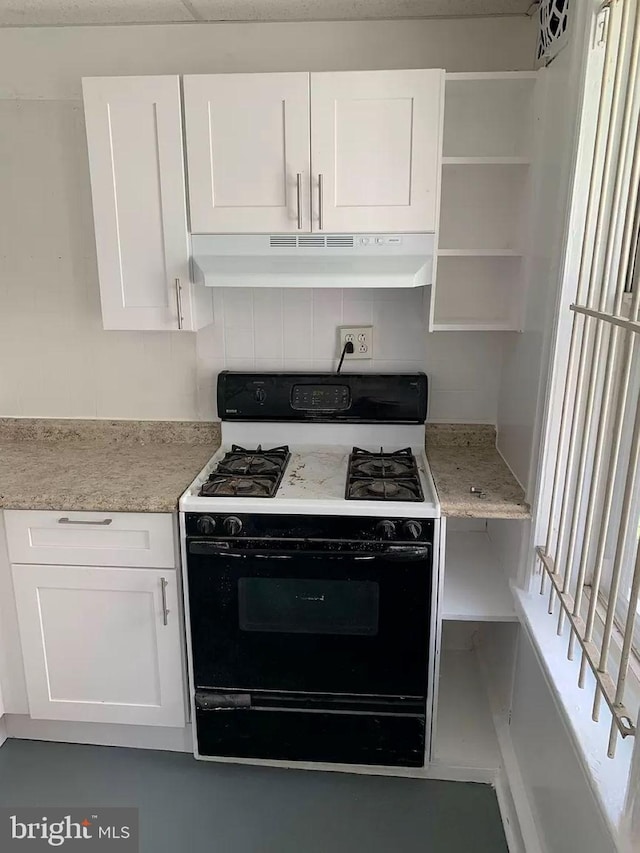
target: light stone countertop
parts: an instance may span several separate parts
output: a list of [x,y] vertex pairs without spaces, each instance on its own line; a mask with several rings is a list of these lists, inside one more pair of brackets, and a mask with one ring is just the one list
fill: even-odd
[[[219,424],[201,422],[119,421],[0,418],[0,508],[11,509],[131,512],[175,512],[180,496],[221,443]],[[522,519],[530,517],[530,509],[524,500],[524,493],[495,447],[495,427],[488,425],[428,424],[426,428],[427,455],[444,515],[450,517],[509,518]],[[487,496],[482,500],[469,492],[471,485],[483,489]]]
[[43,419],[0,419],[0,508],[9,509],[129,512],[176,512],[179,497],[212,455],[220,441],[219,424],[188,422],[88,421]]
[[[497,450],[495,428],[491,425],[452,425],[428,424],[426,430],[426,448],[427,456],[440,501],[443,517],[523,519],[530,518],[531,512],[523,491]],[[484,490],[485,498],[480,498],[470,492],[471,486]]]

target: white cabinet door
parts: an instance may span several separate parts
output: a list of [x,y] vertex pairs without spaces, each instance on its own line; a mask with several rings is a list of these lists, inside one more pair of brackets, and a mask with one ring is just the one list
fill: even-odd
[[31,565],[13,565],[12,569],[30,712],[32,718],[141,725],[184,726],[185,712],[177,572],[172,570],[133,569]]
[[442,138],[444,71],[434,70],[311,73],[312,228],[329,232],[362,231],[395,232],[414,232],[435,231],[437,221]]
[[309,231],[309,75],[305,73],[271,73],[265,74],[225,74],[184,76],[184,93],[191,233],[248,233]]
[[83,87],[103,321],[104,329],[167,330],[196,327],[189,283],[189,240],[187,227],[179,77],[175,76],[84,78]]

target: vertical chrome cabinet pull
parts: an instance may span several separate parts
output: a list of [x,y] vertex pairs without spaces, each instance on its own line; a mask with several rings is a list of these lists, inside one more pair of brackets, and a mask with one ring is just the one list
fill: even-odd
[[302,173],[297,173],[296,180],[297,213],[297,224],[298,230],[301,230],[303,226],[302,217],[302,202],[301,198],[302,194]]
[[168,625],[168,615],[170,611],[167,607],[167,602],[166,589],[168,585],[167,580],[162,576],[160,580],[161,584],[162,607],[163,613],[163,625],[166,626]]
[[111,524],[113,520],[110,518],[106,518],[102,520],[98,521],[88,520],[74,520],[67,517],[62,517],[58,519],[58,524],[84,525],[103,526],[107,526]]
[[319,222],[319,230],[323,230],[323,175],[319,173],[318,178],[318,185],[319,207],[319,212],[318,216]]
[[182,304],[182,289],[180,279],[176,277],[175,281],[176,293],[177,306],[178,324],[178,329],[182,331],[184,321],[183,317]]

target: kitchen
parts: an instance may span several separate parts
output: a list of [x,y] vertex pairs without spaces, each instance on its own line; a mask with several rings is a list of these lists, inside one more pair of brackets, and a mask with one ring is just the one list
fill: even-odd
[[[249,447],[327,443],[328,430],[350,430],[348,438],[328,442],[371,449],[416,447],[413,430],[427,420],[424,475],[433,477],[438,535],[433,534],[434,602],[425,711],[425,748],[418,770],[365,763],[368,771],[495,785],[510,849],[536,849],[530,838],[544,834],[550,851],[577,816],[568,809],[565,829],[533,779],[531,717],[549,717],[548,733],[572,793],[581,833],[593,839],[609,838],[560,713],[545,683],[534,712],[523,699],[543,674],[533,646],[523,640],[520,614],[509,585],[522,580],[520,549],[530,522],[554,299],[580,94],[580,34],[589,24],[585,10],[576,14],[574,43],[542,70],[536,70],[537,15],[296,22],[176,23],[192,19],[165,3],[167,18],[33,19],[28,27],[15,17],[1,31],[3,210],[1,496],[8,555],[0,557],[0,683],[9,745],[22,738],[193,752],[194,669],[187,666],[183,581],[189,511],[179,500],[222,442]],[[392,429],[366,412],[356,425],[337,424],[338,403],[320,441],[286,424],[291,412],[220,423],[219,377],[225,369],[257,381],[266,374],[302,374],[304,387],[348,388],[351,380],[332,378],[344,349],[338,329],[370,333],[370,358],[350,360],[346,351],[341,375],[427,376],[426,414],[420,406]],[[392,84],[376,74],[402,75],[385,106],[393,117],[394,133],[374,147],[384,114],[345,113],[351,136],[343,190],[368,194],[369,183],[350,179],[368,168],[390,167],[372,186],[406,195],[407,157],[431,175],[418,189],[419,220],[401,221],[396,196],[376,223],[332,202],[330,164],[321,190],[315,145],[328,113],[313,80],[331,83],[347,97],[355,71],[377,92]],[[348,271],[317,271],[306,248],[274,247],[284,258],[269,280],[266,249],[248,244],[254,232],[372,237],[359,256],[366,272],[357,276],[352,246]],[[307,161],[287,168],[285,205],[270,203],[269,193],[281,193],[282,183],[261,180],[262,157],[282,144],[269,99],[284,78],[299,122],[286,130],[288,154],[301,135]],[[436,79],[416,150],[407,144],[402,99],[426,68]],[[406,272],[407,257],[392,243],[381,246],[393,272],[375,259],[376,238],[425,230],[436,236],[423,264]],[[212,87],[225,83],[231,92],[216,90],[228,167],[210,159],[202,115],[211,115]],[[416,519],[370,500],[360,517]],[[220,497],[210,513],[222,522],[243,512]],[[235,249],[225,236],[211,249],[211,235],[248,231]],[[207,187],[221,181],[220,207],[207,204]],[[43,623],[33,603],[48,589],[49,609]],[[152,103],[160,151],[148,149]],[[107,610],[90,594],[108,578]],[[251,502],[263,519],[280,498]],[[127,633],[144,611],[144,631]],[[325,250],[344,263],[344,246]],[[77,678],[67,676],[66,661],[73,659]],[[130,652],[132,638],[140,643],[137,659]],[[261,116],[261,137],[249,120]]]

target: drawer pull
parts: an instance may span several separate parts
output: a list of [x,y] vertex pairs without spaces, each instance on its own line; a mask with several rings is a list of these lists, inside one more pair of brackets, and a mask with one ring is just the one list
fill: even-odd
[[62,517],[58,519],[58,524],[84,525],[103,526],[107,526],[112,523],[113,519],[109,518],[104,519],[100,521],[80,520],[74,520],[67,517]]
[[167,606],[167,600],[166,589],[168,585],[168,581],[162,576],[160,580],[161,584],[162,607],[163,613],[163,625],[166,626],[168,625],[168,615],[170,611]]

